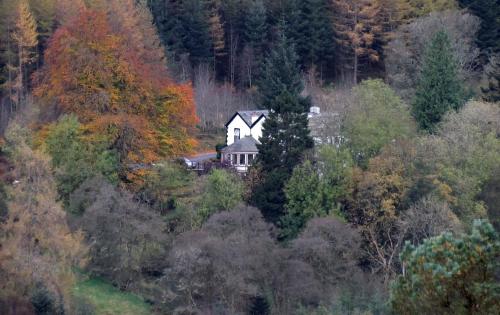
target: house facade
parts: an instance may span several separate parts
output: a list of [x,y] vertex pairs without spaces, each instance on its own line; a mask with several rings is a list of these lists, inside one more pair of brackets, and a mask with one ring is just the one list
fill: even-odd
[[[246,173],[254,161],[258,153],[257,145],[262,135],[263,124],[269,113],[267,110],[252,110],[250,111],[239,111],[234,114],[225,125],[227,133],[226,138],[227,146],[221,150],[221,159],[222,163],[227,164],[234,168],[241,173]],[[311,130],[311,135],[316,143],[321,143],[330,142],[322,139],[321,126],[325,125],[321,117],[320,108],[313,106],[308,114],[309,122],[309,126]]]
[[226,140],[227,146],[221,150],[221,159],[223,163],[228,164],[235,168],[239,172],[246,173],[258,154],[257,144],[262,135],[263,124],[268,114],[268,110],[255,110],[251,111],[237,111],[226,124]]

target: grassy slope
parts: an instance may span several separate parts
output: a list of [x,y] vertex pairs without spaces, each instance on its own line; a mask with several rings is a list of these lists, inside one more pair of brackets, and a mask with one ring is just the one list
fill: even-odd
[[130,293],[123,292],[102,280],[94,278],[78,282],[74,289],[74,294],[79,297],[85,298],[95,307],[96,315],[113,315],[117,314],[122,315],[148,315],[152,314],[151,307],[147,304],[139,297]]
[[207,131],[203,131],[199,130],[196,138],[198,142],[197,152],[201,153],[210,152],[214,152],[216,144],[221,143],[225,143],[226,132],[224,128],[219,130]]

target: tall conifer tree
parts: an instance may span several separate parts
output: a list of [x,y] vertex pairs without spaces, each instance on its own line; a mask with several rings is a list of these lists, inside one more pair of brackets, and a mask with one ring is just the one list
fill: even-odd
[[489,51],[500,52],[500,0],[458,0],[461,6],[468,9],[482,20],[481,27],[477,37],[478,46],[485,52]]
[[313,142],[309,134],[307,113],[311,104],[309,99],[301,96],[303,87],[297,62],[297,56],[283,33],[277,45],[265,61],[259,88],[263,107],[269,110],[269,115],[264,124],[261,142],[258,146],[259,150],[259,163],[263,176],[263,180],[260,186],[255,189],[253,197],[253,203],[261,209],[265,218],[272,222],[277,222],[282,214],[285,201],[285,195],[283,189],[285,183],[290,177],[295,166],[299,164],[305,151],[313,146]]
[[295,41],[297,45],[296,49],[299,56],[299,61],[302,67],[306,69],[316,65],[321,70],[332,64],[334,51],[333,31],[330,4],[328,0],[305,0],[300,2],[299,6],[300,10],[299,18],[296,26],[297,32]]
[[37,24],[32,14],[28,2],[25,0],[21,0],[18,6],[16,20],[12,37],[17,50],[17,65],[10,65],[11,68],[17,72],[15,80],[9,83],[13,93],[12,101],[18,106],[21,102],[27,90],[28,78],[28,71],[27,67],[36,60],[36,57],[38,41]]
[[427,48],[424,58],[424,63],[413,106],[413,114],[418,123],[421,128],[432,132],[436,125],[449,110],[459,110],[465,103],[464,90],[458,76],[458,66],[454,56],[451,51],[451,45],[448,35],[443,31],[438,31]]

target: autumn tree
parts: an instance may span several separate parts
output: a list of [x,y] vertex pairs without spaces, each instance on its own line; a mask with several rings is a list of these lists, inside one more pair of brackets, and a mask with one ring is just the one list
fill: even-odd
[[221,19],[220,10],[221,5],[219,0],[207,1],[208,21],[211,40],[212,52],[213,64],[213,68],[215,71],[217,60],[225,55],[225,40],[224,32],[223,23]]
[[[192,90],[189,85],[179,85],[172,82],[168,77],[158,49],[157,42],[147,42],[155,39],[147,36],[148,32],[140,33],[129,28],[145,22],[145,30],[152,32],[150,20],[141,20],[141,10],[137,12],[129,22],[119,20],[119,15],[115,16],[90,9],[82,8],[79,16],[57,30],[45,55],[45,66],[37,76],[37,85],[34,93],[44,102],[44,119],[50,119],[61,113],[74,113],[89,131],[91,141],[107,141],[112,149],[117,152],[121,166],[121,176],[134,181],[140,173],[140,168],[133,167],[138,163],[150,163],[163,156],[171,156],[190,151],[195,143],[191,136],[193,126],[197,121],[194,108]],[[132,34],[144,35],[138,38]]]
[[354,185],[351,198],[349,198],[344,211],[348,221],[359,228],[363,237],[362,247],[365,251],[368,265],[375,272],[382,275],[385,284],[388,285],[390,280],[397,274],[399,263],[398,256],[404,241],[405,236],[399,222],[401,212],[405,207],[405,199],[413,183],[413,170],[412,163],[416,155],[413,145],[407,141],[397,141],[386,146],[379,155],[370,160],[366,171],[362,172],[357,169],[353,176]]
[[[340,54],[339,59],[344,63],[348,62],[353,72],[352,77],[354,84],[357,84],[358,80],[359,69],[368,61],[372,63],[378,62],[380,58],[380,53],[374,48],[375,38],[382,32],[382,28],[377,19],[380,9],[378,2],[374,0],[332,0],[334,16],[333,20],[335,39],[340,48],[339,52]],[[345,70],[342,67],[341,72]]]
[[27,91],[29,80],[29,65],[36,61],[38,40],[37,25],[32,13],[28,2],[25,0],[18,2],[14,17],[13,27],[10,33],[11,39],[6,39],[13,44],[10,48],[16,55],[10,57],[7,64],[8,72],[7,87],[10,100],[14,103],[16,107],[19,107],[24,98]]
[[3,280],[0,286],[0,300],[15,303],[17,298],[25,299],[34,296],[38,286],[43,287],[54,297],[54,301],[69,313],[71,309],[71,291],[74,280],[73,268],[81,265],[86,252],[81,232],[71,232],[67,224],[66,214],[57,200],[57,195],[54,181],[52,177],[48,158],[39,151],[33,151],[29,146],[29,132],[18,125],[13,123],[6,133],[7,151],[12,161],[15,161],[15,171],[16,185],[9,187],[8,212],[0,227],[0,273]]
[[405,19],[411,19],[421,17],[433,12],[441,11],[450,10],[458,8],[457,0],[398,0],[400,4],[402,10],[402,14]]
[[500,108],[495,104],[476,102],[469,102],[458,112],[452,111],[445,116],[443,121],[434,134],[422,138],[418,149],[417,162],[422,173],[431,179],[432,188],[442,200],[447,201],[454,212],[464,223],[470,224],[475,218],[486,217],[488,211],[479,196],[487,183],[493,180],[495,170],[500,161],[500,141],[495,135],[500,131]]

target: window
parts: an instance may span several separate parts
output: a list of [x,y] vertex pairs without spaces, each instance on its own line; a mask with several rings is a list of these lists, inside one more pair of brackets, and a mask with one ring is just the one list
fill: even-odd
[[245,165],[246,163],[246,155],[244,154],[240,154],[240,159],[239,163],[240,162],[239,164],[241,165]]
[[237,164],[237,156],[238,155],[234,154],[232,156],[232,162],[231,160],[232,163],[230,164],[235,165]]
[[248,157],[248,164],[251,165],[254,159],[254,155],[253,154],[249,154]]
[[239,128],[235,128],[234,131],[234,140],[235,142],[240,139],[240,130]]

